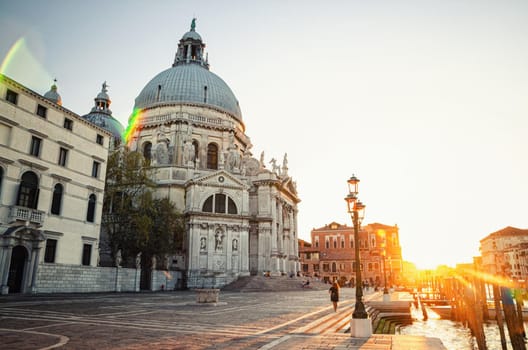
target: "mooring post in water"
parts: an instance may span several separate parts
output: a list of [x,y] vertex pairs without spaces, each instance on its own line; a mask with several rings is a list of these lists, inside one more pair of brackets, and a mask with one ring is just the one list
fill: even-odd
[[517,317],[517,322],[518,332],[520,332],[524,338],[526,337],[525,328],[524,330],[523,309],[523,300],[522,291],[519,287],[514,290],[514,296],[516,305]]
[[504,315],[506,322],[512,345],[513,350],[526,350],[524,339],[517,325],[517,316],[514,303],[513,298],[511,294],[511,290],[507,287],[501,287],[501,297],[504,311]]
[[482,307],[479,282],[477,278],[474,277],[472,280],[472,288],[470,288],[469,298],[467,299],[468,305],[468,309],[471,309],[471,314],[473,321],[473,333],[476,339],[479,350],[487,350],[485,335],[483,326]]
[[501,343],[502,350],[507,350],[506,340],[505,335],[504,329],[503,320],[501,309],[500,296],[500,290],[498,284],[494,283],[493,286],[493,292],[495,307],[495,314],[498,328],[499,328]]

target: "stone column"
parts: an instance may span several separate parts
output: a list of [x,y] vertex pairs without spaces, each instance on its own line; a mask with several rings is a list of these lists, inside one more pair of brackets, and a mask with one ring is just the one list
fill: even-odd
[[187,48],[187,54],[186,61],[188,64],[191,58],[192,45],[190,43]]
[[277,245],[279,254],[283,254],[284,252],[283,238],[284,234],[283,212],[283,208],[282,203],[279,202],[277,208],[278,231],[277,234]]
[[10,262],[11,258],[12,251],[13,245],[9,244],[3,247],[2,248],[3,255],[3,260],[0,261],[0,266],[2,266],[3,270],[0,270],[0,282],[1,294],[3,295],[7,295],[9,291],[9,288],[7,284],[8,282]]
[[279,264],[278,253],[279,255],[277,243],[278,239],[278,230],[277,226],[278,222],[277,217],[277,199],[275,195],[272,190],[271,195],[271,203],[270,205],[272,222],[271,220],[271,244],[270,269],[272,274],[277,275],[279,274]]
[[29,288],[29,292],[33,294],[37,292],[36,284],[36,280],[38,272],[39,261],[40,253],[40,247],[38,247],[32,249],[32,265],[33,265],[31,269],[31,280]]

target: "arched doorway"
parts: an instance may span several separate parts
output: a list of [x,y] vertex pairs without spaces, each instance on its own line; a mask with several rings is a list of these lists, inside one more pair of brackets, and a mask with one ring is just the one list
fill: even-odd
[[25,247],[19,245],[13,248],[11,256],[9,271],[8,281],[9,293],[18,293],[22,292],[22,285],[24,277],[24,271],[25,263],[28,257],[28,253]]

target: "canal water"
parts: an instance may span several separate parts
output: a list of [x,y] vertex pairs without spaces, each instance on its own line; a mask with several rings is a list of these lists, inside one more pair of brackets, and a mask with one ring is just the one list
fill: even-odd
[[[449,320],[440,319],[438,315],[431,311],[428,312],[429,319],[423,322],[423,316],[421,310],[412,307],[413,324],[400,328],[400,334],[413,335],[419,335],[439,338],[448,350],[477,350],[478,346],[471,335],[469,328],[464,328],[460,323]],[[495,322],[490,322],[484,325],[484,330],[486,338],[486,343],[489,350],[501,350],[501,346],[499,330]],[[508,331],[505,326],[506,338],[508,349],[513,349],[510,343]],[[525,321],[525,330],[527,330],[528,325]]]

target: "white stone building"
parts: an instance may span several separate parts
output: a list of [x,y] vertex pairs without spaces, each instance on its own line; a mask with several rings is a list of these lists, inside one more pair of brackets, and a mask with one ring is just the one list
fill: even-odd
[[[98,249],[107,157],[111,133],[86,121],[76,114],[63,107],[55,85],[43,96],[0,74],[0,289],[2,294],[13,292],[35,292],[40,270],[52,265],[96,267],[98,262]],[[61,276],[49,276],[57,283],[62,283]]]
[[219,77],[210,71],[207,57],[204,52],[205,45],[197,32],[194,19],[190,31],[184,34],[180,41],[172,67],[163,71],[148,82],[135,100],[135,110],[129,121],[131,132],[127,140],[130,150],[142,152],[155,169],[156,196],[169,197],[186,217],[188,225],[183,252],[173,260],[173,268],[177,267],[184,271],[187,287],[222,286],[242,276],[267,272],[274,274],[296,273],[299,269],[297,238],[297,205],[299,201],[294,180],[288,175],[287,156],[278,164],[274,158],[266,165],[263,152],[257,160],[251,153],[252,144],[245,132],[245,127],[238,101],[228,85]]
[[480,240],[480,250],[482,258],[482,262],[483,270],[493,274],[506,276],[512,280],[516,281],[521,280],[526,281],[528,278],[528,248],[528,229],[521,229],[509,226],[490,234],[484,238]]

